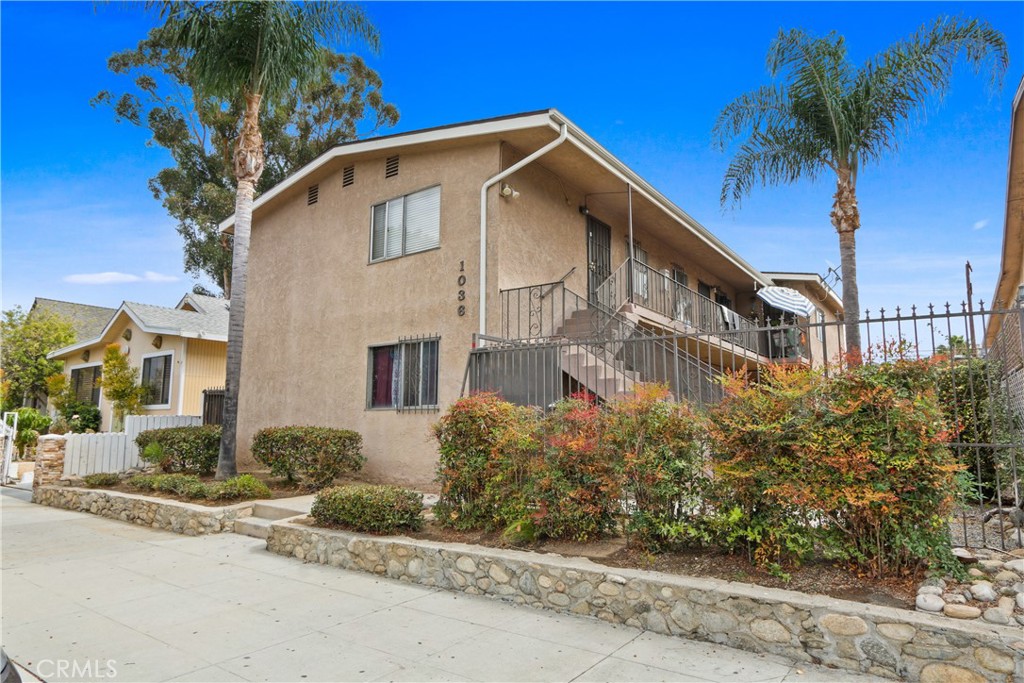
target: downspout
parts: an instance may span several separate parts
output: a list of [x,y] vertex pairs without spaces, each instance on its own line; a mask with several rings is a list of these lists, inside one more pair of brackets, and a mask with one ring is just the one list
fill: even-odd
[[480,193],[480,270],[479,280],[480,304],[479,335],[486,335],[486,303],[487,289],[486,285],[487,267],[487,189],[539,158],[560,145],[567,139],[568,129],[567,124],[563,122],[560,127],[560,134],[556,139],[505,170],[490,178],[483,183]]
[[633,225],[632,200],[632,184],[627,184],[629,241],[628,248],[629,259],[627,300],[631,306],[634,302],[634,279],[636,270],[635,259],[635,253]]

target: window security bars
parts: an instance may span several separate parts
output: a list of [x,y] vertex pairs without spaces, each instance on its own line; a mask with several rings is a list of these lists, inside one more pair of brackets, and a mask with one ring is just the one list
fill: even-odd
[[434,412],[438,411],[439,337],[435,335],[401,338],[398,344],[371,347],[369,351],[369,367],[368,408],[393,408],[398,412]]

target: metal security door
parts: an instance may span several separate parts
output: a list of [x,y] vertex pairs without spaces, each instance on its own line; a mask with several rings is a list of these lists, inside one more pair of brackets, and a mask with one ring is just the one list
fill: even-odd
[[590,303],[598,303],[598,289],[611,276],[611,256],[610,252],[611,238],[611,231],[609,226],[591,216],[587,216],[587,223],[588,293],[588,299]]

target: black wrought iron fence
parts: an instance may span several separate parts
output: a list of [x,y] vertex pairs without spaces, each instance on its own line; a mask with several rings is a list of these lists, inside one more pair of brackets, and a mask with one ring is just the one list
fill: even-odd
[[[950,529],[954,544],[1002,548],[1024,547],[1024,501],[1021,480],[1024,463],[1024,355],[1021,304],[1008,310],[968,310],[966,305],[901,309],[866,313],[861,323],[864,363],[928,359],[952,437],[949,446],[971,473],[961,512]],[[682,334],[658,334],[630,326],[613,316],[600,332],[592,335],[559,336],[552,322],[541,326],[546,333],[523,340],[480,338],[468,364],[464,391],[496,391],[512,402],[546,408],[562,397],[584,390],[605,401],[628,392],[639,383],[667,383],[674,396],[704,407],[715,403],[724,396],[720,378],[728,372],[744,372],[751,381],[760,381],[766,369],[779,363],[800,365],[831,373],[845,362],[847,351],[842,322],[802,322],[797,324]],[[999,330],[989,338],[987,330]]]
[[222,425],[223,419],[225,388],[221,387],[219,388],[210,388],[203,391],[202,423],[205,425],[210,424]]

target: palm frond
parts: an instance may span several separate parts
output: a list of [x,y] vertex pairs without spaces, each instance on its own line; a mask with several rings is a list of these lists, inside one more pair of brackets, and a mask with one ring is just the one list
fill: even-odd
[[957,65],[962,59],[977,74],[987,69],[992,87],[1001,84],[1009,62],[1008,50],[1003,35],[983,20],[941,17],[931,24],[924,26],[907,39],[897,42],[871,60],[860,70],[851,94],[859,136],[858,155],[864,160],[874,160],[898,147],[899,134],[915,114],[923,113],[931,100],[941,100],[948,90]]
[[823,150],[821,142],[810,129],[800,126],[789,128],[754,132],[741,147],[731,161],[725,175],[720,199],[722,204],[739,205],[742,198],[757,184],[763,186],[793,183],[802,178],[816,179],[823,170],[832,167],[832,161]]
[[785,128],[794,124],[788,96],[784,88],[772,86],[763,86],[755,90],[739,96],[723,109],[719,115],[712,130],[713,144],[722,151],[735,138],[747,132]]
[[379,43],[378,35],[360,6],[345,2],[320,2],[294,3],[281,0],[237,0],[229,2],[209,2],[155,3],[165,20],[174,42],[188,54],[188,67],[197,90],[208,96],[231,99],[243,92],[261,95],[272,100],[290,91],[294,85],[304,85],[322,78],[326,66],[321,41],[342,42],[359,39],[376,51]]

